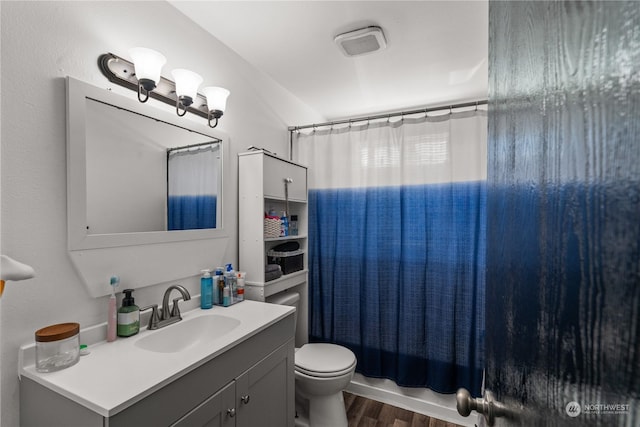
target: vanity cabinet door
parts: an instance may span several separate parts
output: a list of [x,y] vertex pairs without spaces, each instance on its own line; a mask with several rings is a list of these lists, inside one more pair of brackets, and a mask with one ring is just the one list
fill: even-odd
[[237,427],[293,427],[295,422],[294,371],[294,350],[293,345],[282,346],[236,379],[236,389]]
[[170,427],[231,427],[236,425],[235,420],[236,410],[234,405],[235,401],[235,381],[233,381],[187,414]]

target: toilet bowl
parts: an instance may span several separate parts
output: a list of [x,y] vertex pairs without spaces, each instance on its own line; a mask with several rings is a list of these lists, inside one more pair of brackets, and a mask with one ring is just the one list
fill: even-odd
[[296,394],[300,397],[307,400],[307,404],[301,407],[297,417],[301,418],[299,425],[304,425],[304,421],[308,420],[309,427],[347,427],[348,423],[346,415],[342,392],[349,384],[353,376],[356,364],[356,357],[351,351],[344,347],[332,344],[318,343],[304,345],[295,354],[295,376]]
[[[348,425],[342,392],[349,384],[353,376],[356,365],[356,356],[348,349],[339,345],[324,343],[313,343],[304,345],[295,351],[295,359],[296,427],[347,427]],[[299,294],[291,291],[269,297],[267,302],[298,307]]]

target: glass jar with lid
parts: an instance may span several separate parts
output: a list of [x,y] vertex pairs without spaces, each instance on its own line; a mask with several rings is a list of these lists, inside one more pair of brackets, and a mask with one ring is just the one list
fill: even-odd
[[35,332],[36,347],[36,370],[39,372],[54,372],[71,366],[78,362],[80,354],[79,337],[79,333],[80,327],[78,323],[63,323],[45,327],[40,329]]

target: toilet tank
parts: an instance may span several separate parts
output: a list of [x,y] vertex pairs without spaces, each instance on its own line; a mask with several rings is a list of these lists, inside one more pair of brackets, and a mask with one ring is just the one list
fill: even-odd
[[295,323],[294,323],[297,327],[297,318],[299,311],[299,306],[300,294],[297,292],[292,292],[284,291],[273,295],[266,298],[265,301],[269,303],[281,305],[292,306],[296,308],[296,313],[294,317]]

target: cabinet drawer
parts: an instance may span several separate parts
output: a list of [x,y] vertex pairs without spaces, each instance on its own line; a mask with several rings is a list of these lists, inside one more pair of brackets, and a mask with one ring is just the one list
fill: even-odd
[[302,201],[307,201],[307,171],[304,167],[290,163],[286,161],[265,155],[264,158],[264,193],[265,197],[279,199],[285,199],[285,179],[290,178],[293,182],[289,183],[288,190],[289,200]]

